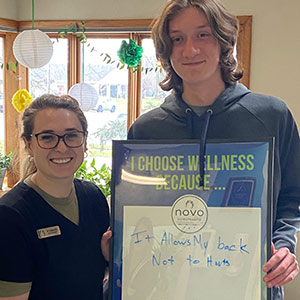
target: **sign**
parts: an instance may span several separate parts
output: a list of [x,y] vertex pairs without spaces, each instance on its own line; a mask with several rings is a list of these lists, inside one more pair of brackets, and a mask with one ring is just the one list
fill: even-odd
[[[200,142],[196,140],[174,141],[113,141],[112,229],[114,234],[111,250],[110,279],[110,300],[196,300],[200,299],[215,300],[255,300],[271,299],[270,291],[262,280],[262,267],[270,256],[271,226],[271,207],[273,148],[273,141],[269,139],[248,142],[220,141],[208,141],[205,156],[200,151]],[[201,186],[201,165],[205,170]]]

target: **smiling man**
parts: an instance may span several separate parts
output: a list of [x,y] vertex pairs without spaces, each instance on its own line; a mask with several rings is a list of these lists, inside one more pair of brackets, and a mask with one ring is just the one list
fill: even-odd
[[215,0],[167,0],[153,26],[152,34],[157,55],[167,75],[159,86],[165,91],[172,91],[161,106],[140,116],[131,127],[128,134],[128,139],[154,139],[171,140],[197,139],[201,141],[200,170],[200,179],[202,186],[205,179],[205,147],[206,139],[251,140],[268,137],[275,137],[274,183],[273,198],[273,217],[272,256],[262,269],[266,273],[263,279],[268,287],[272,289],[274,300],[283,300],[283,286],[298,275],[299,268],[294,254],[297,240],[296,235],[300,227],[300,145],[298,132],[294,119],[286,104],[280,99],[271,96],[254,94],[238,81],[244,75],[237,67],[237,63],[233,54],[237,40],[239,27],[237,19]]

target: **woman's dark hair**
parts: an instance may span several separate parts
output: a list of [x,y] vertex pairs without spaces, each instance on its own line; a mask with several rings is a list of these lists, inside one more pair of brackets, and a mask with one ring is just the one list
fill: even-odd
[[[67,95],[60,96],[56,96],[51,94],[45,94],[35,99],[24,112],[22,117],[23,125],[23,132],[21,137],[29,141],[34,128],[34,121],[36,114],[40,111],[44,109],[50,108],[57,109],[65,109],[74,112],[78,118],[81,124],[83,131],[87,133],[87,121],[85,116],[79,105],[78,101],[71,97]],[[37,171],[34,161],[32,157],[28,155],[24,160],[22,165],[21,174],[21,181]]]
[[79,120],[81,124],[83,131],[87,132],[87,121],[85,116],[81,109],[77,100],[68,95],[58,96],[50,94],[45,94],[35,99],[25,111],[24,111],[22,119],[23,123],[23,132],[21,136],[22,137],[30,141],[34,125],[34,121],[36,114],[40,111],[44,109],[50,108],[59,109],[66,109],[71,111],[75,113]]
[[172,89],[177,93],[182,93],[183,91],[182,79],[175,72],[171,65],[170,58],[172,51],[172,41],[169,35],[169,22],[173,19],[182,11],[188,8],[193,7],[204,13],[212,30],[212,33],[218,42],[221,50],[220,59],[220,65],[222,78],[225,83],[229,85],[232,85],[242,77],[243,73],[242,71],[237,70],[237,63],[233,53],[237,42],[239,26],[238,19],[229,12],[220,4],[214,0],[168,0],[165,4],[159,16],[154,22],[152,26],[152,36],[157,56],[161,62],[162,66],[166,73],[166,77],[160,84],[160,86],[163,90],[168,91]]

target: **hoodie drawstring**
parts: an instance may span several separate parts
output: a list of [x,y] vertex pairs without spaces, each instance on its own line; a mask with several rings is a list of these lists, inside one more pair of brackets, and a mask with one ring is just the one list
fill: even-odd
[[[203,122],[204,126],[200,129],[201,131],[200,141],[199,154],[199,168],[200,182],[200,186],[204,186],[204,171],[205,159],[206,143],[208,128],[210,120],[210,118],[213,113],[212,109],[207,109],[207,110],[201,117],[202,120],[203,118]],[[192,109],[190,108],[186,108],[185,111],[186,112],[187,124],[188,131],[190,132],[190,138],[192,139],[196,138],[194,136],[194,132],[195,128],[193,128],[193,116]]]
[[192,125],[193,121],[192,110],[191,108],[186,108],[185,111],[187,118],[187,127],[189,131],[190,135],[190,138],[193,138],[193,123]]
[[206,144],[208,128],[210,120],[210,118],[213,113],[214,112],[210,109],[208,109],[204,114],[203,116],[204,120],[204,126],[201,133],[200,144],[199,164],[200,184],[200,186],[204,186],[204,170],[205,158]]

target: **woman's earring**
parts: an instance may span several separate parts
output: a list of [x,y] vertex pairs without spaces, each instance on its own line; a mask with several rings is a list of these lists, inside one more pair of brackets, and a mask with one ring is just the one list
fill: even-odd
[[88,156],[87,150],[84,154],[84,155],[85,160]]

